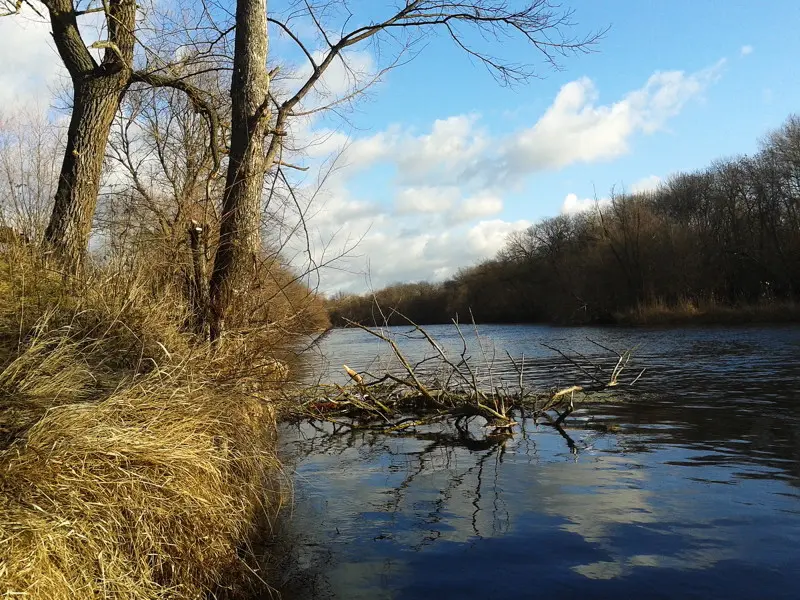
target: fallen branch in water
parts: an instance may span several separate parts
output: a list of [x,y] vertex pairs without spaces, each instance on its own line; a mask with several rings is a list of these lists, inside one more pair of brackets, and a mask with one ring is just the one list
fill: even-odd
[[[354,322],[349,323],[386,343],[399,366],[394,372],[388,370],[380,375],[357,371],[342,365],[350,380],[347,384],[322,384],[296,390],[291,395],[289,418],[329,421],[350,428],[366,428],[397,432],[451,418],[459,428],[480,416],[494,434],[513,431],[517,418],[545,418],[546,422],[558,428],[574,410],[576,404],[598,400],[598,395],[622,384],[621,377],[631,360],[631,350],[620,353],[606,349],[616,355],[613,366],[597,364],[581,354],[579,360],[549,345],[542,345],[556,352],[588,380],[579,384],[537,392],[525,390],[525,356],[518,361],[508,355],[515,371],[517,384],[510,390],[506,382],[493,376],[492,365],[481,346],[486,373],[481,377],[469,354],[469,345],[458,323],[453,321],[461,343],[460,352],[454,358],[423,328],[409,320],[412,331],[432,349],[433,354],[414,364],[403,352],[395,339],[382,330],[369,328]],[[643,370],[627,386],[634,384],[642,376]],[[482,341],[475,330],[478,345]]]

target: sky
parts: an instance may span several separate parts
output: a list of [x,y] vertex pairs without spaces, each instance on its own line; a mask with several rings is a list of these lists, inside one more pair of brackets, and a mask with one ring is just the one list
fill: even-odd
[[[759,138],[800,109],[800,5],[790,0],[750,1],[677,0],[666,2],[564,0],[564,6],[573,8],[576,34],[610,28],[591,53],[560,58],[560,71],[552,70],[531,47],[511,39],[483,47],[513,62],[533,63],[539,77],[510,87],[500,86],[486,69],[444,37],[432,33],[419,42],[398,67],[383,75],[365,96],[333,113],[315,115],[295,124],[294,137],[309,146],[299,160],[312,169],[297,179],[298,190],[314,201],[307,213],[312,257],[327,266],[319,272],[319,287],[326,292],[361,292],[396,282],[446,279],[462,268],[495,256],[509,233],[546,217],[581,210],[614,191],[651,189],[673,173],[703,168],[716,159],[756,152]],[[47,26],[19,16],[0,18],[0,105],[4,110],[51,102],[61,73]],[[354,86],[369,80],[392,58],[392,44],[356,46],[347,56],[350,72],[336,63],[307,107],[347,95]],[[301,77],[308,70],[290,39],[272,32],[271,55],[295,67]],[[357,0],[351,4],[355,22],[381,16],[392,1]],[[323,51],[308,24],[296,23],[313,51]],[[288,2],[272,1],[269,8],[279,15]],[[469,42],[489,43],[473,36]]]

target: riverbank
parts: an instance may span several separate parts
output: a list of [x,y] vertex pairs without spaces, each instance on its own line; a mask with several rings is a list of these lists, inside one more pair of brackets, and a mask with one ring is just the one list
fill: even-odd
[[[710,301],[685,301],[671,304],[661,301],[640,304],[633,308],[598,317],[592,317],[580,311],[565,319],[516,320],[511,321],[482,319],[480,314],[468,314],[466,322],[474,320],[478,325],[503,324],[537,324],[563,326],[621,326],[634,327],[700,325],[728,325],[800,323],[800,303],[786,300],[754,303],[742,303],[735,305],[726,305]],[[352,322],[369,327],[386,325],[397,326],[411,325],[409,319],[418,325],[451,325],[453,317],[416,320],[412,317],[407,318],[402,312],[387,306],[381,306],[381,310],[374,308],[369,319],[356,320]],[[331,318],[334,327],[350,327],[349,318],[338,313],[335,308],[331,308]],[[380,322],[380,315],[385,315],[385,323]]]
[[[235,596],[260,577],[247,549],[260,528],[280,507],[283,487],[275,451],[276,409],[271,399],[285,377],[281,364],[268,356],[269,350],[254,356],[254,339],[229,341],[216,350],[196,342],[182,327],[186,313],[173,295],[157,293],[129,273],[95,272],[78,282],[49,271],[35,254],[20,251],[0,256],[0,437],[0,596],[43,599],[150,598],[190,599]],[[262,347],[276,349],[264,338]]]
[[713,324],[732,325],[756,323],[769,324],[800,322],[800,303],[788,301],[776,301],[753,304],[725,305],[713,302],[694,302],[686,301],[671,305],[661,302],[642,304],[631,310],[614,314],[614,320],[616,324],[629,326],[696,325]]

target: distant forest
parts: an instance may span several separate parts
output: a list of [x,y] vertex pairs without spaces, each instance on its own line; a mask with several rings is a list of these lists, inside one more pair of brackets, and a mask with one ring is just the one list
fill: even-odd
[[363,324],[399,324],[407,321],[397,312],[420,324],[445,323],[455,317],[484,323],[537,322],[574,323],[648,322],[648,315],[690,316],[705,311],[746,312],[754,307],[785,307],[796,310],[800,294],[800,116],[791,115],[780,128],[765,135],[756,154],[717,161],[704,170],[673,175],[654,192],[613,194],[609,201],[598,202],[591,211],[545,219],[520,232],[512,234],[496,257],[461,271],[442,283],[399,283],[366,295],[338,294],[327,302],[333,324],[342,325],[348,319]]

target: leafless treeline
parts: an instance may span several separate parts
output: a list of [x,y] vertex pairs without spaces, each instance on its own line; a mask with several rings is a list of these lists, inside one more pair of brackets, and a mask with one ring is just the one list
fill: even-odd
[[800,301],[800,116],[790,116],[780,128],[766,135],[756,156],[720,160],[702,171],[672,176],[655,191],[635,194],[615,193],[610,200],[597,202],[592,211],[547,219],[511,236],[502,252],[494,259],[465,270],[442,284],[409,284],[392,286],[366,297],[339,297],[331,303],[334,322],[343,317],[365,323],[372,322],[375,299],[385,310],[394,308],[419,323],[446,322],[455,314],[468,315],[470,310],[482,322],[558,321],[575,322],[603,322],[614,320],[620,313],[655,306],[691,310],[704,306],[736,306]]

